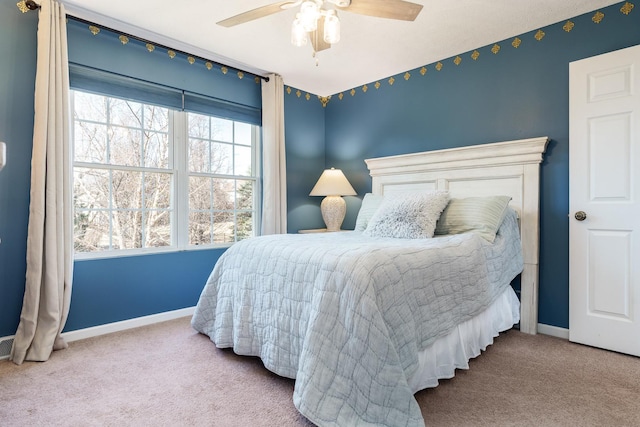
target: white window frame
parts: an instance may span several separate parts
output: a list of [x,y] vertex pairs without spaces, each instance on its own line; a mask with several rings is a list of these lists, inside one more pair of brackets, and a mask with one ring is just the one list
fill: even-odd
[[[127,249],[119,249],[90,252],[75,252],[74,260],[126,257],[144,255],[196,250],[205,250],[231,247],[235,242],[194,245],[189,243],[189,197],[188,190],[190,173],[188,169],[189,140],[188,129],[188,112],[169,109],[169,129],[168,133],[169,141],[169,151],[168,156],[169,168],[163,169],[91,163],[73,161],[73,169],[79,168],[111,169],[169,173],[173,175],[171,216],[171,228],[172,244],[168,246]],[[236,179],[254,181],[253,206],[253,223],[254,237],[260,234],[261,214],[262,175],[260,158],[261,148],[261,127],[257,125],[251,125],[252,131],[252,176],[238,175],[224,175],[223,179]],[[71,119],[72,148],[75,150],[75,119]],[[70,97],[70,102],[73,118],[74,104],[74,92],[80,92],[91,93],[80,90],[71,90]],[[110,98],[123,99],[116,96],[102,95]],[[151,104],[135,100],[146,106]]]

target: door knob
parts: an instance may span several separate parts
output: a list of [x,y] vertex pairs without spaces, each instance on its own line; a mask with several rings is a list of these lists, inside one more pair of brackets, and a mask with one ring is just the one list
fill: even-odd
[[575,219],[579,221],[582,221],[586,219],[587,218],[587,214],[583,211],[579,211],[575,213]]

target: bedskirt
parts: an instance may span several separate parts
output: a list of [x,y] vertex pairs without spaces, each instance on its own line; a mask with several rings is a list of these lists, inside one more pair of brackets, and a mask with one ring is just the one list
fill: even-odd
[[423,389],[436,387],[441,379],[448,379],[454,377],[456,369],[469,369],[468,361],[476,357],[490,345],[501,332],[511,329],[520,319],[520,303],[512,288],[508,287],[488,308],[473,318],[462,323],[449,333],[418,354],[418,369],[408,380],[409,386],[414,393]]

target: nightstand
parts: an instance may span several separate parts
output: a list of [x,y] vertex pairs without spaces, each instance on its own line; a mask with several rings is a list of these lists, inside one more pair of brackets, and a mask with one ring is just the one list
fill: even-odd
[[[319,229],[306,229],[298,230],[298,233],[301,234],[319,233],[323,233],[330,232],[325,228],[321,228]],[[351,230],[338,230],[338,232],[342,232],[349,231]]]

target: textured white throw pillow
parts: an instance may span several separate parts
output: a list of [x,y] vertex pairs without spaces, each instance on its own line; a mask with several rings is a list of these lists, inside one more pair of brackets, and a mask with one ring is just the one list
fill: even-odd
[[370,220],[364,234],[373,237],[388,237],[417,239],[418,238],[433,238],[437,220],[449,201],[449,193],[445,191],[434,191],[432,192],[405,194],[385,199]]

